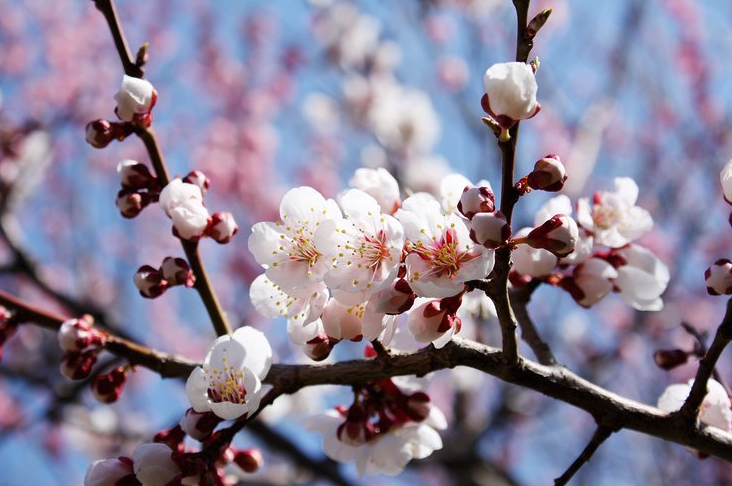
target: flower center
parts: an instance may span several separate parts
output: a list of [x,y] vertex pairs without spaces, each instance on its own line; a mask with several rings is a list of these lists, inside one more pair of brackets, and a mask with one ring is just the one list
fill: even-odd
[[209,387],[207,393],[210,400],[216,403],[227,402],[238,404],[245,404],[246,390],[244,383],[244,371],[235,371],[233,367],[225,365],[223,372],[215,368],[211,370],[206,371]]
[[383,261],[389,258],[391,252],[385,242],[386,236],[384,231],[381,229],[375,237],[370,237],[364,234],[363,239],[359,247],[355,250],[358,254],[361,260],[365,261],[367,267],[376,270],[380,267]]
[[299,234],[291,239],[293,244],[292,249],[288,254],[290,260],[305,262],[311,267],[315,266],[318,258],[321,254],[317,250],[311,238],[305,237]]
[[477,256],[471,254],[466,250],[460,250],[456,231],[452,228],[443,232],[442,237],[438,240],[433,240],[431,244],[427,246],[418,243],[414,250],[421,258],[429,263],[432,268],[429,273],[438,278],[445,276],[450,279],[454,278],[460,270],[461,264],[473,259]]
[[613,207],[599,205],[595,205],[592,210],[592,215],[593,221],[596,227],[603,230],[607,229],[613,226],[617,221],[619,213]]

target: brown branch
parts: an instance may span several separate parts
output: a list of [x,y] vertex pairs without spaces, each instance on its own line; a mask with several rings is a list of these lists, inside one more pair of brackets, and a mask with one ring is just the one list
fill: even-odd
[[[694,327],[690,324],[685,322],[681,322],[682,328],[695,339],[696,343],[694,347],[694,353],[696,357],[701,358],[705,356],[708,350],[706,342],[706,333],[701,333]],[[723,386],[728,396],[732,396],[732,390],[724,378],[715,367],[711,376]]]
[[536,358],[541,364],[549,366],[556,365],[557,361],[550,347],[542,338],[528,311],[528,307],[533,291],[542,281],[535,279],[527,285],[519,290],[510,291],[510,299],[518,324],[521,329],[521,337],[523,341],[527,343],[532,350]]
[[[612,424],[619,430],[624,428],[680,444],[732,462],[732,436],[714,427],[702,427],[692,424],[677,414],[667,414],[653,407],[622,397],[589,382],[562,367],[556,366],[549,367],[523,359],[514,367],[506,367],[501,350],[468,340],[455,339],[440,350],[430,346],[414,352],[393,352],[390,356],[377,359],[361,359],[328,364],[304,365],[274,364],[263,382],[272,385],[278,394],[292,394],[305,387],[325,384],[348,385],[360,384],[390,377],[410,375],[423,376],[433,371],[460,366],[472,367],[510,383],[528,388],[586,411],[600,424]],[[131,342],[110,336],[110,342],[117,344],[109,348],[114,354],[170,377],[187,377],[196,363],[142,347]],[[34,322],[51,329],[57,329],[64,318],[35,308],[0,291],[0,303],[15,310],[27,322]]]
[[588,444],[578,457],[569,467],[565,473],[554,481],[554,486],[565,486],[572,478],[581,467],[589,461],[600,445],[612,435],[613,429],[607,426],[599,425]]
[[[182,245],[196,279],[195,287],[202,300],[216,332],[219,336],[231,333],[231,328],[224,312],[219,302],[199,254],[197,244],[181,239]],[[129,48],[112,0],[94,0],[96,6],[106,19],[115,42],[119,56],[126,74],[135,77],[141,77],[144,73],[143,69],[135,63]],[[137,128],[134,133],[141,139],[146,148],[156,175],[162,186],[168,185],[170,179],[163,155],[155,134],[152,128]]]
[[725,315],[718,328],[712,343],[702,359],[700,360],[699,365],[695,379],[688,397],[678,413],[687,420],[697,420],[702,402],[707,393],[707,384],[714,371],[717,361],[726,347],[732,340],[732,298],[727,303],[727,307]]

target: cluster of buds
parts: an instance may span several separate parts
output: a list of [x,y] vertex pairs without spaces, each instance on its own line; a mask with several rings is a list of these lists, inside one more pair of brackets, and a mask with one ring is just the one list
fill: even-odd
[[426,393],[419,391],[410,394],[404,392],[390,379],[385,379],[380,381],[368,383],[361,387],[354,388],[354,402],[348,409],[342,406],[336,407],[336,411],[345,419],[336,430],[336,437],[345,444],[353,446],[360,446],[390,432],[393,428],[402,426],[408,423],[419,423],[426,419],[430,411],[430,398]]
[[122,216],[126,218],[131,218],[136,217],[149,203],[158,201],[160,193],[160,185],[156,176],[150,172],[146,165],[134,160],[125,159],[119,162],[117,169],[121,184],[121,189],[117,195],[116,204],[120,211]]
[[97,119],[88,123],[85,128],[85,134],[86,142],[95,148],[101,149],[106,147],[114,140],[122,141],[133,133],[133,127],[127,123],[113,122],[103,119]]
[[2,350],[4,345],[16,331],[19,324],[15,319],[12,319],[12,313],[3,306],[0,306],[0,361],[2,358]]
[[115,402],[119,399],[124,385],[127,380],[127,372],[130,368],[126,366],[122,366],[116,368],[109,372],[98,376],[93,379],[91,385],[92,392],[94,396],[99,402],[107,404]]
[[189,265],[184,259],[180,258],[166,257],[159,268],[155,268],[149,265],[144,265],[138,269],[133,278],[135,285],[138,289],[141,295],[146,298],[155,298],[161,295],[169,288],[175,286],[182,285],[187,288],[191,288],[195,283],[195,278]]
[[498,248],[507,242],[511,235],[511,229],[503,212],[495,210],[495,197],[490,187],[465,186],[457,206],[458,211],[471,222],[470,237],[473,241],[490,249]]
[[93,318],[87,314],[78,319],[71,319],[63,322],[59,329],[57,336],[60,347],[65,353],[62,360],[61,372],[70,379],[79,380],[88,377],[93,366],[97,362],[98,355],[106,342],[106,335],[93,327]]
[[195,242],[204,236],[209,236],[219,243],[224,244],[228,243],[237,232],[238,227],[231,213],[223,212],[210,215],[203,201],[203,196],[209,185],[209,181],[201,171],[193,171],[182,180],[178,178],[171,181],[162,191],[159,198],[160,206],[173,223],[173,234],[179,238]]

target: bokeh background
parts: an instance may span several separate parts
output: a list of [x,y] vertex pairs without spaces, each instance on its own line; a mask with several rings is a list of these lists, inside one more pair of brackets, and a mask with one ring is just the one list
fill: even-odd
[[[261,319],[248,303],[248,285],[261,271],[245,247],[251,223],[275,218],[280,197],[290,187],[309,184],[331,198],[344,188],[356,167],[387,167],[411,191],[434,189],[445,175],[458,171],[474,181],[486,178],[499,187],[499,157],[494,138],[480,122],[483,72],[490,64],[514,59],[515,14],[510,0],[285,1],[119,0],[117,9],[133,49],[150,42],[147,76],[159,93],[154,125],[173,175],[199,168],[213,181],[206,202],[211,211],[232,211],[241,231],[227,247],[204,241],[201,250],[224,307],[235,325],[251,324],[267,331],[280,362],[302,362],[305,356],[287,342],[284,322]],[[613,295],[590,310],[579,308],[562,289],[539,288],[529,310],[562,363],[599,385],[642,402],[653,403],[666,385],[693,377],[695,362],[666,373],[653,365],[652,354],[658,348],[692,348],[693,339],[679,325],[686,321],[701,332],[713,330],[721,318],[723,301],[706,295],[702,271],[717,258],[732,256],[728,212],[718,182],[718,171],[732,154],[732,3],[722,0],[534,0],[530,13],[551,7],[555,11],[537,37],[532,55],[539,56],[539,116],[521,125],[517,174],[526,173],[543,154],[560,154],[571,176],[564,192],[573,199],[612,187],[614,176],[632,176],[641,188],[639,203],[653,214],[655,229],[641,241],[671,268],[672,276],[662,312],[640,313]],[[91,311],[103,324],[159,349],[201,360],[214,336],[205,311],[192,292],[177,288],[153,301],[140,298],[131,280],[137,267],[183,254],[163,213],[153,206],[133,220],[122,220],[114,203],[119,184],[114,168],[123,157],[147,162],[143,146],[134,137],[98,151],[84,143],[84,125],[94,118],[112,118],[122,70],[105,22],[90,0],[1,0],[0,15],[0,287],[31,302],[68,315]],[[358,479],[352,466],[337,466],[323,458],[318,435],[304,431],[298,420],[335,403],[347,403],[348,390],[325,386],[280,399],[260,424],[239,435],[237,445],[262,447],[268,465],[257,475],[240,479],[252,484],[366,484],[545,485],[564,471],[593,433],[592,418],[566,405],[468,370],[434,375],[429,390],[451,423],[442,452],[410,465],[402,476]],[[97,404],[84,384],[71,383],[57,371],[61,353],[51,333],[26,325],[3,349],[0,381],[0,484],[79,485],[91,460],[125,454],[160,430],[175,423],[188,406],[182,382],[164,380],[143,369],[133,375],[120,401],[112,406]],[[700,461],[681,447],[625,431],[612,436],[572,483],[579,485],[711,485],[732,483],[732,467],[714,459]],[[547,196],[535,192],[520,201],[515,218],[524,227]],[[471,324],[487,344],[498,344],[497,323],[489,318]],[[362,354],[363,344],[338,346],[336,359]],[[719,364],[722,375],[732,379],[732,364],[726,355]]]

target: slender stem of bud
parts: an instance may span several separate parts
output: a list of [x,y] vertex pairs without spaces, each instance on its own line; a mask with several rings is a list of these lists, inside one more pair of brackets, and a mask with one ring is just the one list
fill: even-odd
[[[224,312],[219,302],[199,254],[197,243],[181,240],[182,245],[196,279],[195,287],[204,304],[216,332],[219,336],[231,333],[231,329]],[[130,51],[115,9],[113,0],[95,0],[96,7],[105,16],[116,45],[119,56],[126,74],[135,77],[141,77],[144,73],[143,69],[138,66]],[[158,179],[163,187],[169,183],[170,179],[163,155],[152,127],[136,129],[135,133],[143,142],[147,150],[154,170]]]

